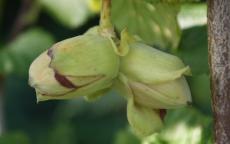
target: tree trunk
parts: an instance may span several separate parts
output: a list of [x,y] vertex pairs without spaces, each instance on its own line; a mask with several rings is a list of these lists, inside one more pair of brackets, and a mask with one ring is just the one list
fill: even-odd
[[212,107],[214,116],[215,142],[217,144],[230,144],[230,0],[208,0],[208,30],[209,34],[208,38],[209,44],[209,64],[211,72],[211,78],[212,100]]

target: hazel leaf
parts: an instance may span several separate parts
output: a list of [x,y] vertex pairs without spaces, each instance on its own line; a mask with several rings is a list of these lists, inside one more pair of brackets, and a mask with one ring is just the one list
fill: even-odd
[[130,33],[140,36],[143,40],[149,44],[154,45],[160,48],[166,49],[167,48],[177,49],[180,40],[181,32],[177,20],[177,14],[179,10],[179,6],[178,5],[163,3],[152,4],[147,2],[143,0],[113,0],[112,3],[112,21],[116,28],[121,32],[126,27]]

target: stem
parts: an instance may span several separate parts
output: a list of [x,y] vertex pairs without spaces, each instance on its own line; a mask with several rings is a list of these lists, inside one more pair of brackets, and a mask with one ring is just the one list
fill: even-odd
[[214,115],[215,144],[226,144],[230,142],[230,124],[229,126],[230,118],[230,25],[229,27],[230,21],[230,0],[208,0],[208,29],[209,37],[208,35],[209,45],[209,64],[211,72],[211,77],[212,99],[212,107]]
[[111,22],[111,0],[102,0],[101,14],[100,19],[100,26],[101,32],[107,35],[109,34],[110,36],[115,37],[114,27],[113,26]]

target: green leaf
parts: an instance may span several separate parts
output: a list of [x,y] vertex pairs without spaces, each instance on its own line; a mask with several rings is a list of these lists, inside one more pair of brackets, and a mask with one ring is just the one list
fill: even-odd
[[0,143],[3,144],[29,144],[29,142],[30,144],[29,139],[24,133],[20,132],[12,132],[14,133],[10,133],[3,135],[1,135],[0,139]]
[[46,32],[40,29],[32,29],[20,35],[4,49],[3,48],[0,52],[0,73],[7,74],[11,73],[15,73],[23,75],[27,75],[29,67],[32,61],[41,53],[45,50],[49,48],[54,42],[53,38]]
[[177,14],[179,10],[179,6],[175,4],[160,3],[152,4],[145,1],[139,0],[113,0],[112,3],[112,21],[116,28],[120,31],[127,28],[130,33],[138,35],[146,42],[149,44],[154,45],[163,49],[168,48],[176,49],[179,43],[181,34],[179,26],[177,20]]
[[72,125],[67,121],[62,123],[54,126],[56,127],[51,131],[49,136],[47,137],[46,142],[49,144],[75,144],[75,140],[76,136],[75,134],[73,125]]
[[161,133],[153,135],[145,139],[143,143],[148,144],[155,144],[161,141],[161,143],[160,144],[164,143],[166,144],[170,143],[171,144],[187,144],[188,142],[192,144],[199,144],[204,143],[211,144],[212,142],[212,118],[204,115],[195,109],[191,107],[190,107],[178,109],[173,110],[169,110],[167,116],[166,114],[165,123],[165,127],[161,132]]
[[203,75],[194,76],[188,79],[193,99],[193,101],[194,105],[205,113],[207,114],[211,114],[211,96],[210,83],[209,76],[206,74],[201,74]]
[[178,15],[178,18],[179,24],[182,29],[189,28],[195,26],[199,26],[207,24],[207,4],[205,3],[192,3],[188,4],[183,4],[181,5],[181,9]]
[[13,65],[11,60],[10,59],[8,54],[5,49],[1,49],[0,52],[0,74],[7,74],[11,72],[13,68]]
[[208,54],[207,35],[207,27],[205,26],[201,26],[197,27],[193,27],[185,30],[183,32],[181,41],[177,54],[178,55],[182,58],[185,63],[186,64],[190,66],[192,71],[193,76],[194,76],[206,73],[206,74],[209,73],[208,62]]
[[178,50],[177,53],[183,60],[185,64],[190,65],[193,76],[188,78],[190,86],[194,104],[201,110],[205,113],[210,114],[211,112],[211,102],[210,98],[211,96],[209,78],[208,73],[209,75],[208,58],[208,54],[207,33],[207,27],[205,26],[197,26],[195,27],[190,28],[183,30],[183,32],[181,42]]
[[202,0],[144,0],[152,3],[166,2],[169,3],[177,3],[190,2],[198,2]]
[[117,131],[119,132],[115,135],[114,144],[140,144],[140,140],[128,129],[124,129],[124,130]]
[[70,119],[76,115],[78,115],[84,113],[90,112],[91,116],[97,116],[95,117],[102,116],[112,113],[118,109],[123,109],[126,105],[126,103],[124,99],[120,96],[118,96],[116,92],[112,90],[112,91],[109,92],[101,99],[92,103],[87,102],[83,99],[79,99],[67,101],[63,105],[62,104],[58,110],[57,117],[56,119],[61,121],[61,122],[67,119]]
[[94,7],[93,3],[88,0],[39,0],[43,7],[44,6],[48,12],[64,25],[70,28],[74,28],[79,26],[83,24],[94,12]]

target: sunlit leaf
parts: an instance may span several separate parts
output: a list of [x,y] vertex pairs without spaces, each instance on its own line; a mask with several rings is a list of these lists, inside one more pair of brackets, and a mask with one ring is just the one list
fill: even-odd
[[42,52],[51,46],[54,42],[53,38],[46,32],[40,29],[32,29],[20,35],[12,42],[6,47],[0,51],[0,56],[1,54],[0,61],[0,72],[6,74],[11,73],[15,73],[25,75],[29,72],[28,71],[29,66],[34,59]]
[[86,0],[88,3],[90,10],[96,13],[99,13],[100,12],[101,4],[101,0]]
[[98,12],[98,2],[95,0],[38,0],[41,2],[42,6],[44,6],[48,12],[58,20],[64,25],[68,27],[73,28],[77,27],[83,24],[84,24],[87,20],[93,13]]
[[149,44],[154,45],[161,48],[168,48],[177,49],[181,34],[179,26],[177,20],[177,14],[179,10],[179,6],[177,4],[173,4],[161,3],[151,4],[145,1],[141,0],[113,0],[112,3],[112,20],[118,30],[120,31],[126,27],[130,33],[139,35],[141,38]]
[[180,27],[184,29],[187,28],[189,28],[195,26],[199,26],[207,24],[207,4],[205,3],[191,3],[189,4],[183,4],[181,5],[181,9],[178,15],[178,19]]
[[172,3],[178,3],[191,2],[198,2],[202,0],[145,0],[145,1],[153,3],[163,2]]
[[188,142],[192,144],[197,144],[204,143],[211,144],[212,142],[212,118],[204,115],[195,109],[191,107],[189,108],[184,108],[173,110],[168,111],[168,113],[165,119],[165,128],[159,134],[155,134],[149,137],[143,141],[143,144],[156,144],[160,141],[162,142],[158,144],[166,143],[175,144],[187,144]]

